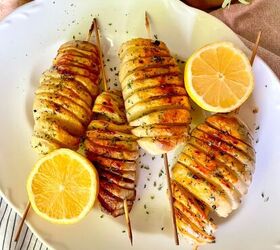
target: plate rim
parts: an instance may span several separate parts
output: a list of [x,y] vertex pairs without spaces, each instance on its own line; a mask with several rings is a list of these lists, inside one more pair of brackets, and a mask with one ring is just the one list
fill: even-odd
[[[44,4],[45,5],[53,4],[51,2],[47,2],[43,0],[35,0],[25,4],[19,7],[0,21],[0,27],[11,20],[15,23],[19,22],[18,15],[22,14],[26,11],[30,11],[33,7],[39,6],[43,7],[39,10],[42,11]],[[201,14],[210,16],[210,17],[223,24],[227,28],[231,30],[238,38],[242,44],[246,47],[245,45],[239,37],[233,30],[220,20],[206,12],[187,5],[179,0],[170,0],[180,5],[180,8],[191,9],[191,11]],[[276,74],[266,63],[263,59],[258,56],[257,55],[254,61],[261,65],[259,66],[266,71],[275,79],[275,83],[280,91],[280,81]],[[28,218],[24,221],[30,229],[39,240],[49,248],[54,249],[52,245],[42,237],[32,225]],[[9,206],[22,218],[23,211],[21,211],[19,207],[16,207],[12,201],[8,198],[0,186],[0,195]],[[31,12],[28,18],[32,18],[32,14]],[[1,34],[1,29],[0,32]]]

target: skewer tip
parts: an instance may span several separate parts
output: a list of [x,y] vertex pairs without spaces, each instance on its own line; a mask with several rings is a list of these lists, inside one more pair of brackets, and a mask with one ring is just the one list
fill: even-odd
[[130,241],[131,246],[133,246],[133,238],[131,224],[129,216],[128,205],[127,206],[127,201],[125,198],[124,203],[124,207],[126,222],[127,226],[128,234]]
[[254,46],[250,60],[250,64],[253,65],[256,54],[257,56],[257,52],[259,45],[260,40],[262,32],[261,29],[258,33],[256,41],[254,45]]
[[87,41],[89,42],[93,31],[95,27],[95,17],[92,22],[89,30],[88,33]]
[[101,65],[101,71],[102,75],[103,87],[104,91],[107,91],[108,89],[107,82],[107,78],[104,66],[103,59],[102,50],[101,46],[99,30],[97,18],[94,18],[93,20],[95,33],[97,44],[99,51],[99,57]]
[[16,234],[14,238],[14,242],[17,242],[20,236],[25,220],[28,214],[29,209],[30,209],[31,204],[29,201],[28,203],[23,214],[21,221],[16,232]]
[[168,158],[166,152],[164,155],[164,162],[166,174],[168,187],[168,191],[169,201],[171,209],[171,213],[173,226],[174,236],[175,244],[178,245],[179,245],[179,240],[177,228],[176,221],[175,213],[174,209],[173,198],[170,174],[169,169],[168,162]]
[[147,11],[145,11],[145,26],[148,37],[151,38],[150,25],[150,20],[149,15]]

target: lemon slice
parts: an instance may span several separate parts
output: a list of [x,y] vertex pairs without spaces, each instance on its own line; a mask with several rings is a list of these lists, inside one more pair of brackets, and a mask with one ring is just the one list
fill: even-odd
[[54,151],[42,158],[36,163],[27,180],[27,190],[30,202],[33,209],[38,215],[53,223],[62,224],[72,224],[77,222],[84,218],[88,212],[92,209],[98,192],[98,174],[91,162],[81,155],[69,149],[59,149]]
[[185,67],[184,77],[186,90],[191,98],[196,103],[202,108],[208,111],[215,112],[229,112],[237,108],[247,100],[253,90],[254,82],[251,65],[246,55],[240,50],[236,48],[230,42],[218,42],[205,46],[194,53],[188,60]]

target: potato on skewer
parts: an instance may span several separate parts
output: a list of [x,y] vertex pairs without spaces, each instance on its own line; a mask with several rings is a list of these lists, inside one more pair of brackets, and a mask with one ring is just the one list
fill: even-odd
[[168,152],[177,146],[185,142],[188,135],[190,119],[190,104],[183,84],[183,80],[175,59],[171,56],[167,46],[162,42],[149,39],[140,38],[136,38],[122,44],[119,52],[119,56],[121,61],[119,78],[122,86],[123,96],[125,100],[126,115],[130,125],[135,127],[131,132],[138,137],[137,141],[141,147],[153,155],[163,154]]
[[[209,228],[210,219],[205,211],[211,211],[215,212],[222,217],[226,217],[234,210],[238,208],[244,195],[246,194],[251,181],[251,177],[254,171],[255,154],[248,129],[240,120],[233,116],[229,115],[221,115],[217,114],[207,118],[205,122],[199,125],[192,131],[191,136],[183,150],[179,156],[177,161],[172,170],[174,204],[176,208],[176,219],[178,228],[182,235],[186,237],[193,243],[197,245],[214,242],[215,238],[213,234],[215,227],[211,222],[211,230],[207,231],[206,224]],[[185,193],[194,201],[203,207],[196,205],[196,212],[193,213],[193,206],[189,206],[182,198]],[[180,190],[180,195],[177,194]]]
[[125,213],[124,204],[124,200],[127,200],[128,210],[130,211],[134,202],[136,193],[135,189],[136,173],[136,161],[139,156],[138,150],[137,139],[131,132],[131,127],[127,125],[125,114],[123,101],[121,97],[121,92],[115,91],[107,91],[100,94],[96,99],[93,109],[93,119],[89,125],[86,134],[85,146],[87,156],[94,164],[97,168],[100,178],[100,191],[98,197],[103,208],[114,217],[120,216]]
[[40,154],[46,154],[57,148],[64,147],[73,149],[77,149],[79,144],[80,138],[84,134],[93,114],[91,110],[92,104],[96,97],[99,89],[98,85],[100,77],[100,61],[98,55],[98,48],[92,43],[85,41],[75,41],[67,42],[60,47],[57,55],[53,62],[52,68],[44,72],[40,80],[40,85],[36,92],[33,107],[33,115],[35,123],[31,143],[33,148]]

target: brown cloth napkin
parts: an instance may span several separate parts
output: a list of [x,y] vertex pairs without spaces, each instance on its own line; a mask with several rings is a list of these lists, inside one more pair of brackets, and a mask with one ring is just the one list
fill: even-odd
[[0,21],[9,14],[15,9],[20,6],[26,3],[32,1],[30,0],[0,0]]
[[280,79],[280,0],[253,0],[250,5],[236,4],[231,5],[230,8],[220,9],[211,12],[209,13],[222,20],[227,25],[236,33],[237,33],[248,48],[252,49],[258,33],[261,29],[262,33],[260,42],[260,46],[257,53],[271,68]]

